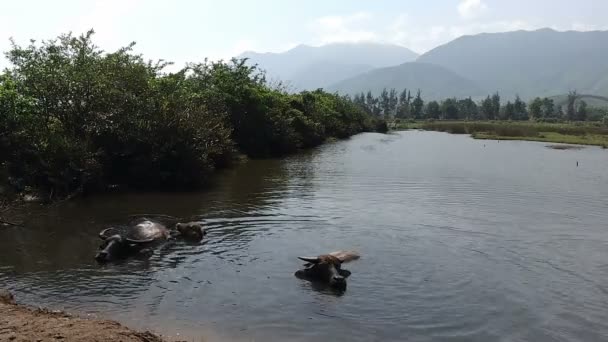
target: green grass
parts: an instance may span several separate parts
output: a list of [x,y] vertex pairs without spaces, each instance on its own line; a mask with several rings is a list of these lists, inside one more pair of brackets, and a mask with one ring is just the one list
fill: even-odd
[[595,145],[607,148],[608,146],[608,136],[602,135],[567,135],[551,132],[542,132],[539,136],[533,137],[509,136],[501,136],[483,133],[478,133],[473,136],[476,139],[503,140],[516,140],[539,141],[557,143],[562,143],[584,145]]
[[540,122],[476,121],[409,121],[390,126],[398,130],[419,129],[446,132],[454,134],[470,134],[474,139],[518,140],[537,141],[586,145],[597,145],[608,149],[608,128],[598,123],[544,123]]

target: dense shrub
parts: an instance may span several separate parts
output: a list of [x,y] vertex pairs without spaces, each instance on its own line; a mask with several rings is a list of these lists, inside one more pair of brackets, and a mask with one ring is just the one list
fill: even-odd
[[196,187],[204,185],[213,169],[229,165],[238,151],[253,157],[275,156],[318,145],[329,137],[344,138],[360,132],[374,129],[377,122],[347,98],[321,91],[290,94],[268,86],[263,73],[239,60],[191,64],[176,73],[164,73],[165,63],[147,62],[132,52],[133,44],[112,53],[104,53],[92,43],[93,31],[81,36],[61,35],[56,39],[22,47],[14,44],[6,55],[13,66],[0,75],[0,167],[11,189],[18,191],[31,187],[51,196],[65,196],[77,191],[102,189],[109,184],[119,184],[139,188],[173,188]]

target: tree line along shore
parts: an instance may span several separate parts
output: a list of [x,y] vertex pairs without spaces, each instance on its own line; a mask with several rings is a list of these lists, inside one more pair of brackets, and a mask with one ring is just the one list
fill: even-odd
[[148,61],[133,51],[134,43],[108,54],[94,44],[92,30],[79,36],[64,34],[52,39],[21,46],[14,42],[6,56],[11,65],[0,74],[0,193],[5,198],[13,194],[32,192],[48,200],[62,199],[77,194],[103,191],[110,186],[122,186],[132,189],[192,189],[206,185],[214,170],[226,167],[244,156],[252,158],[279,156],[319,145],[329,138],[345,138],[364,131],[386,131],[386,121],[370,115],[348,97],[319,90],[289,93],[279,84],[270,84],[258,67],[247,65],[245,60],[191,63],[177,72],[164,72],[169,63],[162,61]]
[[[391,129],[418,129],[438,131],[460,134],[470,134],[473,138],[482,139],[524,140],[603,146],[608,148],[608,99],[600,96],[579,95],[576,91],[572,91],[561,100],[552,98],[535,98],[526,104],[518,95],[513,101],[501,101],[500,93],[495,93],[478,102],[468,98],[461,99],[449,98],[440,102],[434,101],[425,102],[419,89],[414,96],[407,88],[398,93],[395,89],[384,89],[377,98],[371,91],[355,95],[352,101],[370,115],[387,120]],[[589,106],[583,98],[589,98],[606,102],[606,106]]]
[[[541,98],[537,97],[527,103],[516,95],[514,99],[505,102],[497,92],[477,102],[470,97],[460,99],[456,98],[448,98],[441,101],[432,100],[426,103],[419,88],[413,96],[411,90],[405,89],[398,93],[395,88],[388,90],[384,88],[378,97],[371,92],[356,94],[353,99],[354,103],[371,115],[388,119],[430,120],[509,121],[528,121],[553,123],[562,122],[598,122],[608,126],[608,97],[580,94],[575,91],[570,91],[566,96],[548,97]],[[591,99],[604,105],[598,106],[589,106],[584,99]]]

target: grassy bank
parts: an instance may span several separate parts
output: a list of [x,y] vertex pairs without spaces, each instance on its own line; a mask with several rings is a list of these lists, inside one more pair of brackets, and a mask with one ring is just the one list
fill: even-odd
[[547,123],[527,121],[514,121],[510,122],[500,121],[410,121],[393,124],[392,128],[398,130],[417,129],[446,132],[456,134],[470,134],[473,138],[480,139],[511,140],[521,140],[588,145],[594,145],[608,147],[608,128],[598,123]]
[[154,189],[193,189],[205,186],[213,170],[229,166],[238,155],[244,154],[251,158],[277,156],[316,146],[331,138],[345,138],[361,132],[382,129],[382,120],[373,118],[346,97],[317,90],[293,94],[266,82],[264,73],[242,60],[193,63],[176,72],[165,72],[167,63],[148,61],[132,51],[133,44],[107,54],[92,42],[93,31],[80,36],[62,35],[53,40],[32,43],[24,47],[14,44],[6,54],[11,66],[0,74],[0,195],[31,192],[49,200],[69,197],[74,194],[103,191],[109,188]]

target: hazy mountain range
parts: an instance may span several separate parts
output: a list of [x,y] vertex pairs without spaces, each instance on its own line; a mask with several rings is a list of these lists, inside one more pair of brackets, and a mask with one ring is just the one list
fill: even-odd
[[560,32],[548,29],[534,31],[519,31],[504,33],[482,34],[461,37],[449,43],[434,49],[419,57],[418,61],[441,65],[471,79],[488,92],[498,90],[507,97],[518,93],[524,97],[539,96],[549,96],[564,93],[574,89],[581,93],[608,95],[608,31],[578,32],[574,31]]
[[328,87],[328,90],[348,94],[354,94],[369,90],[378,95],[384,88],[394,88],[400,90],[407,88],[413,93],[418,89],[422,91],[425,99],[442,99],[451,96],[461,97],[476,96],[484,94],[484,91],[474,82],[461,76],[454,72],[441,66],[435,64],[415,62],[410,62],[395,66],[375,69],[341,81]]
[[317,47],[301,45],[284,53],[263,53],[247,52],[237,57],[249,57],[249,63],[257,63],[272,78],[287,82],[295,90],[323,88],[347,94],[371,91],[378,94],[384,87],[400,89],[406,88],[414,90],[420,88],[425,99],[441,99],[453,96],[459,97],[470,96],[478,98],[497,91],[506,99],[518,94],[526,100],[536,96],[552,96],[566,93],[571,90],[584,94],[608,95],[608,31],[595,31],[583,32],[571,31],[559,32],[548,28],[532,31],[517,31],[501,33],[485,33],[461,37],[435,48],[420,56],[406,48],[394,45],[369,43],[333,44]]
[[289,83],[295,90],[324,88],[342,80],[373,69],[396,65],[401,63],[415,60],[419,55],[404,47],[394,45],[374,43],[336,43],[317,47],[300,45],[283,53],[268,53],[246,52],[238,56],[238,58],[249,58],[249,64],[256,64],[267,72],[270,79],[277,79]]

